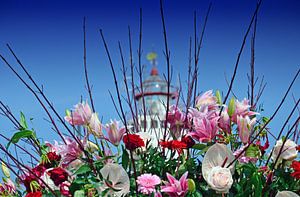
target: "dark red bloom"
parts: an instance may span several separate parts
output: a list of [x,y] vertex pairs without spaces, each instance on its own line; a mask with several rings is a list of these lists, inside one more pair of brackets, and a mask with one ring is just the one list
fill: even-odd
[[299,144],[296,148],[299,152],[300,150],[300,146]]
[[140,147],[145,146],[143,139],[138,135],[136,134],[128,134],[123,137],[123,142],[125,143],[125,147],[129,150],[135,150],[135,149]]
[[171,149],[171,141],[165,141],[163,140],[159,142],[159,143],[161,147]]
[[55,167],[57,163],[61,160],[61,156],[56,154],[55,152],[51,152],[47,153],[47,155],[48,161],[46,161],[42,164],[46,167],[45,168],[49,169],[47,168]]
[[298,161],[293,161],[291,165],[291,168],[295,169],[294,170],[293,174],[292,172],[291,175],[292,176],[297,179],[300,179],[300,162]]
[[36,192],[32,192],[26,193],[28,194],[24,197],[42,197],[42,192],[38,191]]
[[44,165],[40,164],[39,165],[32,169],[32,170],[34,173],[35,174],[39,177],[41,177],[44,173],[46,171],[46,167],[45,169]]
[[58,186],[62,183],[68,179],[68,174],[63,168],[59,167],[58,167],[51,170],[48,172],[50,177],[53,181],[56,186]]
[[181,141],[185,143],[187,146],[187,148],[192,148],[193,147],[195,143],[193,139],[191,139],[193,138],[189,136],[185,136],[183,137],[182,137]]
[[46,170],[46,168],[41,164],[39,164],[39,165],[35,167],[32,169],[30,170],[33,172],[29,172],[29,174],[25,176],[26,177],[22,180],[22,184],[23,183],[25,187],[27,192],[34,192],[30,190],[32,189],[31,188],[30,185],[32,181],[36,181],[38,184],[39,180],[39,176],[40,178],[44,173]]

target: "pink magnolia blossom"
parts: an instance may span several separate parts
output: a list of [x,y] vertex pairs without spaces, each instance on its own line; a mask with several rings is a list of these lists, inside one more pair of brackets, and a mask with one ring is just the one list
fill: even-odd
[[179,109],[178,106],[172,105],[170,108],[169,113],[168,111],[167,121],[170,125],[170,130],[175,138],[179,138],[181,134],[181,131],[184,127],[185,126],[186,114]]
[[210,141],[216,136],[218,128],[218,117],[211,119],[210,120],[206,118],[194,120],[194,130],[187,135],[192,137],[200,142],[208,142]]
[[74,106],[74,111],[70,112],[67,113],[67,116],[65,116],[65,120],[71,124],[72,125],[84,125],[88,124],[89,120],[90,120],[92,115],[92,111],[88,103],[79,103],[78,104]]
[[82,151],[77,142],[76,141],[69,138],[65,138],[66,144],[60,144],[55,141],[55,144],[53,145],[47,142],[46,143],[46,144],[50,149],[51,152],[55,152],[59,155],[61,155],[61,162],[63,166],[67,166],[72,162],[74,161],[82,155]]
[[228,114],[227,109],[224,109],[221,114],[219,121],[219,127],[226,132],[230,132],[231,128],[230,122],[230,118]]
[[244,144],[248,142],[249,140],[250,134],[251,136],[252,129],[256,122],[256,118],[254,118],[250,120],[249,116],[241,117],[243,116],[237,116],[238,133],[241,140]]
[[160,178],[156,175],[148,174],[143,174],[138,177],[137,176],[138,189],[141,193],[146,194],[151,194],[156,191],[155,188],[155,186],[161,183],[161,182]]
[[91,117],[88,124],[88,131],[94,135],[96,137],[101,137],[103,135],[102,130],[102,126],[98,117],[97,113],[93,113],[91,116]]
[[237,122],[237,117],[240,116],[244,117],[248,116],[252,116],[258,114],[258,113],[251,111],[250,110],[249,100],[245,99],[244,100],[240,102],[241,101],[236,100],[235,103],[235,110],[233,115],[232,118],[234,122]]
[[168,173],[167,172],[167,177],[169,182],[167,182],[166,181],[165,186],[161,186],[161,192],[165,192],[166,193],[171,197],[184,197],[188,190],[188,179],[187,181],[188,172],[187,172],[183,174],[179,180],[175,179],[173,176]]
[[202,94],[196,98],[196,107],[200,110],[198,111],[202,111],[202,110],[207,107],[209,110],[213,110],[217,108],[218,104],[217,106],[217,99],[213,94],[212,90],[208,90],[210,91],[207,91]]
[[108,136],[107,140],[113,144],[113,145],[118,146],[124,135],[126,131],[124,127],[120,128],[119,123],[120,125],[120,122],[115,120],[113,121],[111,121],[111,123],[105,125],[104,128],[107,132]]

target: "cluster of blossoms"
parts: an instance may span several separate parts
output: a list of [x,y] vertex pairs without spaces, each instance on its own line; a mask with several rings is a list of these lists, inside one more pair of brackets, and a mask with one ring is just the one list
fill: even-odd
[[[79,135],[74,138],[67,137],[61,142],[46,142],[40,146],[40,161],[33,167],[24,167],[18,181],[25,187],[25,197],[35,197],[52,194],[69,197],[74,196],[131,196],[135,195],[161,197],[166,196],[175,197],[223,194],[236,194],[247,188],[260,188],[260,190],[251,191],[250,195],[259,196],[267,184],[271,184],[276,180],[283,181],[278,173],[284,173],[289,176],[282,177],[292,182],[290,191],[283,191],[289,189],[276,186],[280,192],[269,192],[268,195],[278,197],[287,195],[298,196],[295,192],[300,191],[299,183],[300,179],[300,162],[296,160],[298,155],[299,147],[293,140],[283,138],[277,141],[270,154],[266,154],[269,144],[267,131],[261,133],[257,138],[253,138],[262,126],[257,119],[259,114],[251,110],[248,100],[240,101],[232,98],[227,106],[221,103],[220,92],[215,94],[210,90],[197,97],[195,107],[190,107],[184,113],[179,106],[172,105],[168,111],[166,122],[168,128],[166,136],[156,139],[147,132],[134,132],[115,120],[105,124],[101,123],[97,115],[90,107],[87,102],[77,104],[72,111],[67,110],[65,119]],[[19,196],[18,190],[8,174],[8,169],[3,163],[3,171],[6,177],[0,187],[0,196]],[[268,160],[272,161],[269,165]]]

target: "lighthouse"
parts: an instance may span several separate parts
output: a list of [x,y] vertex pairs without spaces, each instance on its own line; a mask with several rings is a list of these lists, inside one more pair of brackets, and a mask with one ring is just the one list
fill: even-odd
[[[159,142],[152,139],[162,139],[165,128],[166,112],[166,108],[168,99],[169,97],[169,107],[176,102],[178,98],[178,88],[171,85],[168,92],[168,84],[166,80],[162,77],[161,77],[157,68],[157,53],[152,52],[147,55],[147,59],[150,61],[151,67],[150,75],[146,77],[142,83],[142,87],[138,87],[134,96],[134,98],[138,104],[139,114],[137,119],[140,127],[140,132],[144,132],[150,134],[152,140],[151,144],[155,146]],[[146,117],[144,113],[143,113],[146,108]]]

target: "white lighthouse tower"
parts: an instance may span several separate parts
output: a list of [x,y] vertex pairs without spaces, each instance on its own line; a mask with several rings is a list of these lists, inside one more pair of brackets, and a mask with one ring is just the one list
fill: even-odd
[[[169,96],[169,103],[170,105],[175,102],[178,98],[178,88],[170,85],[170,90],[168,94],[168,86],[167,81],[160,77],[157,67],[157,62],[156,60],[157,54],[153,52],[147,55],[147,59],[150,61],[152,68],[149,76],[144,80],[142,84],[143,92],[141,91],[141,87],[137,88],[135,99],[138,103],[139,112],[138,120],[140,127],[140,132],[144,132],[150,134],[152,139],[151,144],[155,146],[159,142],[154,139],[162,139],[165,127],[166,112],[167,100]],[[144,110],[146,108],[146,115],[145,117]]]

